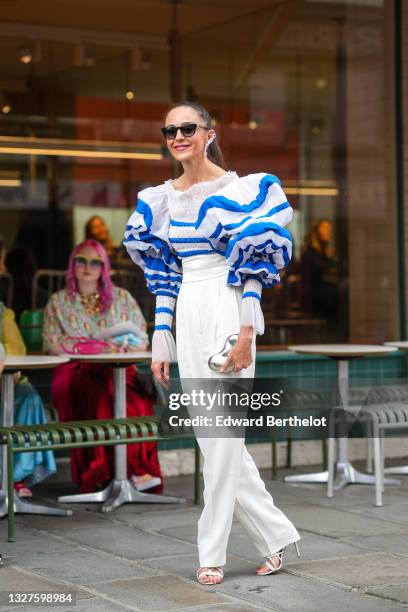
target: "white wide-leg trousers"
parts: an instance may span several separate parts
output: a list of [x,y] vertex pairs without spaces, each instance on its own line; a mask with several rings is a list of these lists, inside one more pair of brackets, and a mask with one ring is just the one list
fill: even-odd
[[[203,473],[204,481],[204,507],[198,525],[198,543],[200,567],[224,566],[226,562],[226,550],[234,513],[247,531],[261,556],[272,554],[289,544],[300,539],[298,532],[289,519],[276,507],[242,438],[198,437],[197,441],[204,457]],[[209,356],[221,349],[227,336],[239,332],[242,288],[227,286],[228,269],[224,256],[216,254],[190,256],[183,261],[183,280],[177,300],[176,321],[177,354],[180,377],[186,379],[220,378],[222,376],[210,370],[207,363]],[[255,341],[254,337],[253,352],[254,359],[252,365],[238,373],[222,374],[226,376],[253,378],[255,369]]]

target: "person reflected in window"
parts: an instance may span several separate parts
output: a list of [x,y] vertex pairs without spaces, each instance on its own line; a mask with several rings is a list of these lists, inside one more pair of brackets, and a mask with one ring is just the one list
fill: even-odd
[[305,310],[314,316],[326,319],[329,325],[329,331],[336,327],[338,316],[339,290],[339,269],[338,262],[333,248],[330,244],[332,235],[332,221],[325,219],[320,219],[312,228],[306,237],[302,253],[301,266],[304,289],[304,300]]
[[122,244],[119,245],[115,244],[105,220],[98,215],[93,215],[87,222],[85,226],[85,239],[94,239],[101,243],[104,247],[108,255],[112,268],[119,268],[130,267],[131,261],[126,252]]
[[[75,247],[70,257],[66,279],[66,288],[52,294],[45,310],[43,332],[43,347],[45,352],[56,355],[64,352],[63,344],[68,338],[77,337],[93,338],[102,330],[130,320],[138,328],[138,338],[130,338],[132,350],[145,350],[148,343],[145,320],[135,299],[124,289],[111,285],[109,258],[103,246],[95,240],[86,240]],[[72,361],[55,368],[52,377],[52,399],[62,421],[112,418],[114,399],[113,369],[103,365]],[[95,448],[71,449],[71,471],[73,481],[79,485],[81,492],[92,492],[104,487],[113,477],[113,447],[100,446]],[[146,442],[127,446],[128,475],[134,487],[140,491],[150,489],[161,492],[162,480],[156,442]],[[154,416],[153,400],[154,392],[148,392],[134,364],[126,369],[127,417]]]
[[[49,450],[14,454],[14,487],[19,497],[32,497],[31,487],[45,479],[57,470],[53,452]],[[14,423],[20,425],[35,425],[49,422],[40,396],[25,376],[17,372],[15,381]],[[15,321],[15,316],[13,311],[0,302],[0,342],[3,346],[6,355],[25,355],[27,351],[22,337]]]
[[97,215],[93,215],[87,222],[85,226],[85,239],[91,239],[96,240],[101,243],[104,247],[107,253],[109,258],[113,255],[117,248],[111,236],[107,225],[104,219]]

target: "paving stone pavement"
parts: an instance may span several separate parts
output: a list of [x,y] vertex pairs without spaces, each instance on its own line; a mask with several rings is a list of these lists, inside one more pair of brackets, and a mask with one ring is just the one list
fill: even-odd
[[[301,559],[297,559],[293,546],[286,549],[284,570],[273,576],[258,577],[253,572],[260,559],[250,540],[239,524],[234,521],[230,538],[224,582],[216,587],[199,585],[194,577],[198,562],[196,542],[196,525],[201,510],[192,503],[192,476],[166,478],[166,492],[186,497],[188,501],[184,505],[127,504],[109,514],[101,514],[98,504],[64,504],[74,510],[73,517],[16,515],[17,542],[7,543],[7,525],[5,517],[0,522],[0,547],[5,563],[0,569],[0,612],[50,610],[81,612],[133,610],[141,612],[188,612],[206,610],[217,612],[250,612],[255,609],[281,612],[392,612],[408,608],[408,477],[403,478],[402,487],[387,487],[383,508],[375,508],[373,487],[353,485],[327,499],[323,485],[287,485],[280,478],[287,472],[282,470],[278,481],[271,481],[269,471],[263,471],[262,475],[277,504],[295,523],[301,534]],[[4,592],[31,591],[51,592],[69,591],[75,594],[75,604],[62,606],[8,605]],[[59,495],[76,491],[71,484],[45,484],[34,489],[37,498],[53,503]]]

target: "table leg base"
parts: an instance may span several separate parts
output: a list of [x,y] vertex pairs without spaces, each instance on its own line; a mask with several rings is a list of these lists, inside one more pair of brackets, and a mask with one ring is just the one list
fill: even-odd
[[[348,462],[338,462],[335,467],[335,475],[334,490],[341,490],[349,484],[375,484],[375,476],[359,472]],[[318,483],[323,484],[328,482],[328,471],[318,473],[306,474],[289,476],[285,477],[283,481],[290,483]],[[384,484],[391,485],[401,485],[401,481],[393,479],[385,478],[384,480]],[[408,469],[404,473],[408,473]]]
[[110,496],[112,491],[112,481],[105,489],[95,492],[77,494],[60,496],[58,498],[58,502],[65,503],[84,503],[103,502],[107,500]]
[[398,466],[387,468],[384,471],[385,474],[398,475],[408,475],[408,466],[406,465],[404,466]]
[[[350,462],[340,462],[336,464],[335,471],[335,479],[333,488],[337,491],[341,490],[349,484],[362,484],[375,485],[375,475],[365,474],[355,469]],[[384,481],[384,485],[401,485],[401,481],[393,479],[385,478]]]
[[151,494],[138,491],[128,479],[120,480],[115,479],[111,484],[112,488],[111,495],[101,508],[102,512],[109,512],[125,503],[132,503],[136,502],[143,503],[184,503],[186,500],[182,498],[170,496],[166,496],[161,494]]
[[[51,506],[42,505],[21,499],[17,494],[14,497],[14,512],[24,514],[54,515],[61,516],[72,516],[73,511],[69,509],[65,509]],[[8,514],[8,497],[2,492],[0,499],[0,519]]]
[[328,471],[322,471],[324,472],[316,473],[306,474],[286,476],[284,479],[285,482],[292,483],[328,483]]
[[182,498],[157,494],[150,494],[137,491],[129,480],[125,479],[114,479],[106,488],[101,491],[89,493],[62,496],[58,497],[58,501],[62,503],[76,503],[105,502],[101,509],[104,512],[109,512],[126,503],[138,502],[143,503],[184,503],[186,500]]

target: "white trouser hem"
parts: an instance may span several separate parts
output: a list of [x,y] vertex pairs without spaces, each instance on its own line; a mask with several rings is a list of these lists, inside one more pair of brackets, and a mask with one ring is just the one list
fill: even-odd
[[[261,557],[265,557],[273,555],[293,543],[298,542],[301,538],[295,528],[294,530],[287,533],[276,539],[272,542],[265,544],[265,549],[258,551]],[[223,567],[226,563],[226,555],[218,558],[209,558],[199,556],[200,567]]]

